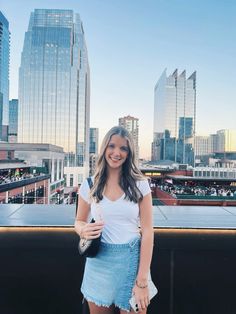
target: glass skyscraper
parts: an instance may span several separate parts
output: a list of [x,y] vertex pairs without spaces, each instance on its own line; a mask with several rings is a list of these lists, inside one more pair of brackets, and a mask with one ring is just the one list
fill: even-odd
[[36,9],[31,14],[28,29],[25,36],[19,72],[19,111],[18,142],[27,143],[48,143],[63,147],[65,154],[65,167],[81,167],[80,180],[88,173],[89,161],[89,119],[90,97],[90,76],[87,51],[82,23],[78,14],[74,14],[72,10],[46,9]]
[[96,154],[97,156],[98,152],[98,139],[99,129],[97,128],[90,128],[90,144],[89,153],[92,154]]
[[9,24],[7,20],[0,10],[0,141],[7,141],[8,133],[8,123],[9,101],[9,68],[10,48],[10,39]]
[[186,80],[186,71],[183,71],[179,76],[177,68],[172,75],[167,76],[165,69],[155,86],[154,97],[154,138],[152,146],[152,160],[171,160],[175,162],[193,164],[194,160],[194,154],[193,150],[194,146],[195,127],[196,117],[196,72],[192,73],[192,75]]
[[8,138],[8,142],[12,143],[16,143],[17,141],[18,122],[18,99],[11,99],[13,100],[9,101],[9,121]]
[[89,151],[90,157],[90,169],[89,176],[93,176],[95,172],[97,159],[98,157],[98,147],[99,129],[97,128],[90,128],[90,146]]

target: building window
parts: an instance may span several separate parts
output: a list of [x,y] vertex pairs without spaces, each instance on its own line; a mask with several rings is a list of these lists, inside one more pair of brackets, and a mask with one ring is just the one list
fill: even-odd
[[70,174],[70,187],[73,187],[73,174]]
[[81,184],[83,180],[83,175],[82,174],[78,174],[78,184]]
[[54,181],[58,180],[57,179],[57,160],[55,160],[54,163]]

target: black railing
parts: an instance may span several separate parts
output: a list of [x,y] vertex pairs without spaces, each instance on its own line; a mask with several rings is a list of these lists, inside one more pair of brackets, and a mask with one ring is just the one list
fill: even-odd
[[[153,207],[155,242],[151,269],[153,280],[159,289],[158,297],[153,298],[147,314],[236,314],[236,301],[235,297],[236,285],[236,207],[227,208],[217,207],[212,208],[168,206]],[[84,259],[80,257],[77,251],[78,237],[74,230],[73,225],[75,214],[75,206],[49,206],[27,205],[13,206],[5,204],[0,211],[0,259],[1,263],[0,272],[0,313],[7,314],[87,314],[86,304],[82,305],[82,296],[80,292],[84,263]]]
[[[77,245],[78,239],[72,227],[60,228],[37,227],[5,228],[0,228],[0,258],[1,262],[0,275],[0,313],[9,314],[72,314],[87,313],[86,305],[82,306],[82,296],[80,292],[84,263],[84,259],[77,254]],[[152,266],[152,277],[159,289],[159,295],[153,299],[149,308],[148,314],[236,314],[236,301],[235,297],[236,285],[236,274],[235,270],[236,258],[236,231],[219,230],[173,229],[160,229],[155,229],[155,242]]]
[[10,183],[5,183],[0,185],[0,192],[4,192],[17,188],[28,185],[48,179],[50,179],[50,175],[40,175],[38,176],[34,176],[30,178],[23,179],[18,181],[8,182]]

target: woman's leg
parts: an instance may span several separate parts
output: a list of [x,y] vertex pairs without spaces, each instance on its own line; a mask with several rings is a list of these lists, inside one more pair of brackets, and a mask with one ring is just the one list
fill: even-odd
[[[145,310],[139,311],[138,314],[146,314],[147,312],[146,308]],[[120,310],[120,314],[127,314],[127,311]],[[137,314],[132,310],[130,313],[133,314]]]
[[[88,302],[90,313],[91,314],[113,314],[114,312],[114,306],[106,307],[101,306],[97,306],[96,304],[92,302]],[[127,314],[127,312],[125,313]]]

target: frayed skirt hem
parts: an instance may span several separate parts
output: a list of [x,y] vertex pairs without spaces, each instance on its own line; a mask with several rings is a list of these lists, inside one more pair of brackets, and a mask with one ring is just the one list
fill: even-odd
[[[102,307],[106,307],[108,308],[113,305],[113,303],[111,304],[101,302],[97,300],[92,297],[88,296],[83,293],[84,299],[88,301],[86,302],[91,302],[98,306]],[[114,306],[119,308],[119,309],[128,312],[126,313],[130,313],[130,309],[125,308],[118,304],[114,304]]]

